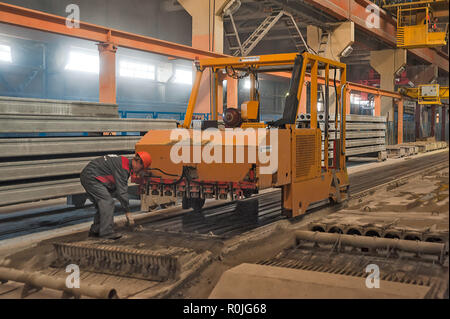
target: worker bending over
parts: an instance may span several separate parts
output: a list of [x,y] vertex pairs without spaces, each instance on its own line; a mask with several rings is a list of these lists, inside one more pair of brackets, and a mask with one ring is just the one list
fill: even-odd
[[139,152],[130,160],[123,156],[111,155],[106,155],[93,160],[85,167],[81,173],[80,178],[81,183],[90,199],[94,204],[96,208],[96,212],[93,223],[89,232],[89,236],[110,239],[117,239],[121,237],[121,234],[114,232],[114,202],[112,194],[119,200],[126,213],[127,220],[130,225],[134,223],[129,210],[128,187],[128,179],[132,173],[137,174],[151,165],[152,160],[150,155],[146,152]]

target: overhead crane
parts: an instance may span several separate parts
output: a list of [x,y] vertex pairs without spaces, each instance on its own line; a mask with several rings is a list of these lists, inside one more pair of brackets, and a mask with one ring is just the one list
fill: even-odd
[[437,47],[446,46],[448,38],[448,22],[436,21],[438,18],[433,14],[437,11],[448,11],[449,0],[432,0],[404,1],[393,4],[384,0],[382,8],[395,14],[397,22],[397,47],[410,49],[415,48]]
[[401,88],[400,91],[401,94],[407,96],[416,100],[420,104],[430,105],[435,104],[441,104],[441,99],[449,99],[449,86],[441,86],[438,84],[426,84],[424,85],[420,85],[416,88]]

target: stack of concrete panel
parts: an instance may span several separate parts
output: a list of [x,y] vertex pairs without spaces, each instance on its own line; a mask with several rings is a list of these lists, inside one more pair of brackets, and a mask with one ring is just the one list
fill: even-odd
[[[374,155],[378,157],[378,159],[382,160],[386,159],[386,147],[385,143],[386,127],[386,117],[377,116],[359,115],[350,114],[346,116],[346,157],[363,155],[367,156]],[[337,132],[335,129],[335,118],[334,114],[329,114],[329,158],[333,157],[334,140],[340,138],[339,125]],[[309,127],[310,114],[300,114],[298,118],[298,127]],[[325,118],[323,113],[318,113],[318,120],[322,133],[322,140],[324,140]],[[322,150],[325,148],[322,144]],[[338,119],[338,126],[339,124],[339,117]]]
[[410,155],[409,152],[409,147],[403,147],[400,145],[389,145],[386,147],[388,159],[389,158],[398,158]]
[[72,116],[95,117],[118,118],[118,108],[117,104],[110,104],[93,102],[73,101],[57,100],[35,99],[11,97],[0,97],[0,114],[3,115],[38,115],[43,116],[47,115],[54,116]]
[[[82,193],[83,190],[79,182],[79,174],[85,165],[92,159],[105,154],[132,155],[136,144],[142,134],[153,129],[176,128],[176,120],[118,119],[117,105],[97,103],[11,98],[1,97],[0,102],[0,135],[4,137],[0,139],[0,206],[45,199],[61,197]],[[56,137],[44,136],[50,133],[87,133],[88,136],[60,136]],[[136,135],[121,135],[122,132],[131,133]]]
[[418,148],[419,153],[434,151],[434,150],[443,149],[448,147],[447,143],[442,141],[417,141],[415,142],[409,143],[407,144],[413,145]]
[[389,158],[397,158],[414,155],[420,153],[428,152],[441,149],[447,148],[448,146],[446,142],[430,140],[428,141],[420,141],[387,146],[387,153]]

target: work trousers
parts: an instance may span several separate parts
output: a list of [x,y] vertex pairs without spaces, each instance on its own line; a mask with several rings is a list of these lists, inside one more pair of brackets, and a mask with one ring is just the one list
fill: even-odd
[[96,233],[100,236],[104,236],[113,233],[114,229],[114,206],[115,208],[113,197],[106,186],[95,178],[95,173],[87,166],[82,172],[80,176],[80,180],[90,200],[94,203],[96,210],[93,223],[89,232]]

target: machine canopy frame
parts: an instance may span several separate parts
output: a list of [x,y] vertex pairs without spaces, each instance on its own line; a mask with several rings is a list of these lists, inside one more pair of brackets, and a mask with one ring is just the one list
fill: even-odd
[[[273,72],[279,70],[267,69],[267,67],[292,67],[290,68],[283,68],[283,70],[291,70],[295,62],[295,59],[300,55],[298,53],[286,53],[280,54],[240,57],[216,58],[201,59],[194,62],[197,70],[191,93],[189,100],[185,118],[182,127],[185,128],[190,128],[204,70],[208,68],[212,69],[214,80],[213,91],[214,101],[211,110],[211,119],[217,120],[218,116],[218,88],[221,77],[221,70],[226,72],[230,69],[234,71],[253,70],[256,72]],[[326,83],[328,83],[328,75],[330,70],[337,69],[341,71],[341,78],[339,82],[340,87],[346,84],[345,77],[342,80],[342,74],[346,74],[346,64],[328,59],[305,52],[301,54],[303,58],[303,63],[301,75],[299,80],[298,101],[299,101],[305,80],[305,76],[309,70],[311,74],[311,83],[314,82],[317,90],[318,70],[326,70]],[[255,77],[250,72],[250,100],[256,100],[255,87]],[[318,100],[313,98],[311,102],[313,102]],[[297,104],[297,112],[299,106]]]

